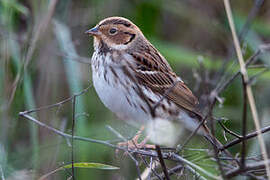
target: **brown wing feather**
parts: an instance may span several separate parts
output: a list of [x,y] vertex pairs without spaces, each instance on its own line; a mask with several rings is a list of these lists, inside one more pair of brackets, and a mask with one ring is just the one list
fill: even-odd
[[[132,55],[136,61],[136,76],[139,82],[153,91],[159,93],[160,95],[164,95],[173,102],[180,107],[185,109],[198,115],[200,115],[199,111],[196,108],[198,102],[197,98],[193,95],[191,91],[176,75],[172,70],[166,60],[159,54],[157,54],[160,59],[155,58],[151,55],[146,52],[142,53],[134,53],[133,51]],[[161,65],[160,61],[164,62]]]

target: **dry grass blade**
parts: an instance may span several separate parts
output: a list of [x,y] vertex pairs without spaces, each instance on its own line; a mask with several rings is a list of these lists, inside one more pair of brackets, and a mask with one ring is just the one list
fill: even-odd
[[37,28],[33,30],[34,32],[32,39],[30,41],[30,45],[26,55],[26,57],[23,62],[23,65],[17,75],[13,83],[13,88],[11,92],[11,94],[9,98],[8,107],[11,104],[15,95],[15,93],[17,89],[18,84],[20,81],[24,71],[26,70],[29,63],[32,58],[34,52],[36,48],[36,45],[42,33],[44,33],[48,26],[48,25],[50,22],[54,13],[56,5],[58,1],[59,0],[51,0],[49,4],[48,11],[48,12],[45,16],[40,22],[37,26]]
[[268,179],[270,180],[270,169],[268,161],[267,163],[268,157],[265,144],[263,139],[259,122],[258,114],[257,111],[254,98],[250,84],[248,84],[249,79],[248,76],[240,46],[238,38],[236,32],[233,20],[230,4],[229,0],[224,0],[225,9],[226,11],[230,26],[232,33],[234,43],[237,54],[238,59],[240,66],[240,70],[245,84],[246,83],[247,83],[246,87],[246,91],[251,110],[256,129],[256,130],[258,133],[258,138],[261,149],[262,154],[264,159],[266,170]]

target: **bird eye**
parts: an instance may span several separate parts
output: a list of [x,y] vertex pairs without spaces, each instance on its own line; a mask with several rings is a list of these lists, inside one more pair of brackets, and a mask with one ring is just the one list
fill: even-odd
[[110,34],[112,35],[116,34],[117,30],[116,28],[111,28],[109,31]]

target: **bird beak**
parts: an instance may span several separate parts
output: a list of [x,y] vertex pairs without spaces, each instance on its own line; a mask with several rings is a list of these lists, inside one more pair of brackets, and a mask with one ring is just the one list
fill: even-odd
[[97,26],[93,28],[86,31],[85,33],[92,36],[97,36],[101,34],[99,31],[98,27]]

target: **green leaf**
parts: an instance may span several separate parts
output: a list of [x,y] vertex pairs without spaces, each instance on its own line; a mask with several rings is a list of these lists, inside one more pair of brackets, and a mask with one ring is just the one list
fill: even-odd
[[[120,169],[120,168],[113,166],[100,163],[93,163],[81,162],[79,163],[73,163],[73,166],[76,168],[91,168],[95,169],[110,170],[116,170]],[[38,180],[44,180],[46,179],[51,175],[61,170],[63,170],[67,169],[72,168],[72,164],[68,164],[68,165],[63,166],[52,171],[40,177]]]
[[8,9],[10,8],[26,16],[29,15],[29,10],[27,8],[16,1],[7,0],[4,0],[0,1],[4,7],[4,8]]
[[[116,170],[120,168],[113,166],[100,163],[93,163],[81,162],[79,163],[73,163],[74,167],[79,168],[92,168],[96,169],[111,170]],[[63,168],[72,168],[72,164],[68,164],[68,165],[63,166]]]

